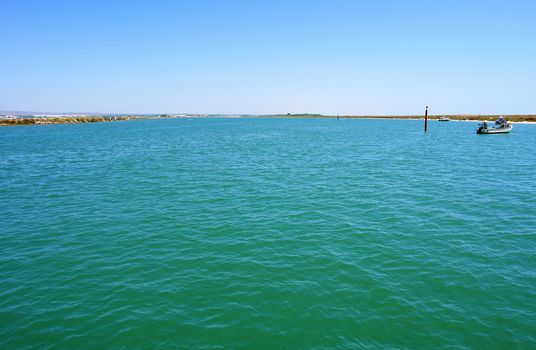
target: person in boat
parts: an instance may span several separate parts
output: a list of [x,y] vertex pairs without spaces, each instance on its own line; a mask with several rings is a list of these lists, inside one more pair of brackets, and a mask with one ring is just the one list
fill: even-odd
[[505,118],[502,116],[500,117],[499,117],[495,123],[497,126],[498,124],[500,128],[503,128],[507,126],[507,122]]

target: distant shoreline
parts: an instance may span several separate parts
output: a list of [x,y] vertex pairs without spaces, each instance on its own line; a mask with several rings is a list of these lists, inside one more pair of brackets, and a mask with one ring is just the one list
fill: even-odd
[[87,116],[65,117],[61,117],[28,117],[6,118],[0,118],[0,126],[13,126],[36,125],[66,124],[90,123],[99,122],[126,121],[131,118],[127,116],[115,116],[111,117],[99,116]]
[[[536,123],[536,114],[532,115],[508,115],[505,114],[501,115],[429,115],[428,120],[437,120],[441,117],[448,117],[452,121],[494,121],[503,115],[509,122],[519,123],[520,122],[532,122]],[[301,114],[295,115],[291,114],[289,115],[275,115],[257,116],[264,118],[328,118],[351,119],[384,119],[407,120],[424,120],[424,115],[407,115],[395,116],[389,115],[379,116],[367,116],[341,115],[337,116],[331,115]]]
[[[293,119],[379,119],[406,120],[423,120],[424,116],[420,115],[394,116],[362,116],[346,115],[342,116],[313,114],[281,114],[279,115],[240,115],[226,116],[216,115],[212,116],[208,115],[201,116],[197,115],[187,116],[170,116],[164,115],[160,116],[148,115],[142,115],[130,116],[126,115],[120,116],[76,116],[46,117],[22,116],[7,118],[0,117],[0,126],[44,125],[59,124],[70,124],[135,120],[158,119],[196,119],[219,118],[227,118],[231,119],[238,118],[270,118]],[[429,115],[429,120],[437,120],[441,117],[447,117],[452,121],[494,121],[501,115]],[[536,115],[503,115],[509,122],[516,123],[536,123]]]

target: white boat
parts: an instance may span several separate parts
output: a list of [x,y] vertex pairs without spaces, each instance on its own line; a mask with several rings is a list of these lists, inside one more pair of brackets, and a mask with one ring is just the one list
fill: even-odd
[[477,129],[477,134],[505,134],[511,132],[513,128],[512,124],[508,123],[504,117],[501,117],[494,123],[499,126],[489,128],[486,122],[481,123]]
[[445,116],[443,116],[439,118],[438,121],[445,122],[450,121],[450,118]]

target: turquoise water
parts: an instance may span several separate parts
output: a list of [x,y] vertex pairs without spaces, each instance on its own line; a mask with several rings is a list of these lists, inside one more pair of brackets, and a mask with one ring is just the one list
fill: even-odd
[[536,348],[536,125],[516,125],[512,135],[475,135],[476,124],[463,122],[431,123],[428,135],[422,133],[422,121],[309,119],[207,119],[199,120],[157,120],[0,128],[0,349],[337,349],[360,348]]

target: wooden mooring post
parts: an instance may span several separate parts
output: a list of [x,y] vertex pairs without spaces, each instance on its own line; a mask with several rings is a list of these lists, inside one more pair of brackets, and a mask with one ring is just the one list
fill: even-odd
[[425,115],[424,131],[427,132],[428,126],[428,106],[426,106]]

